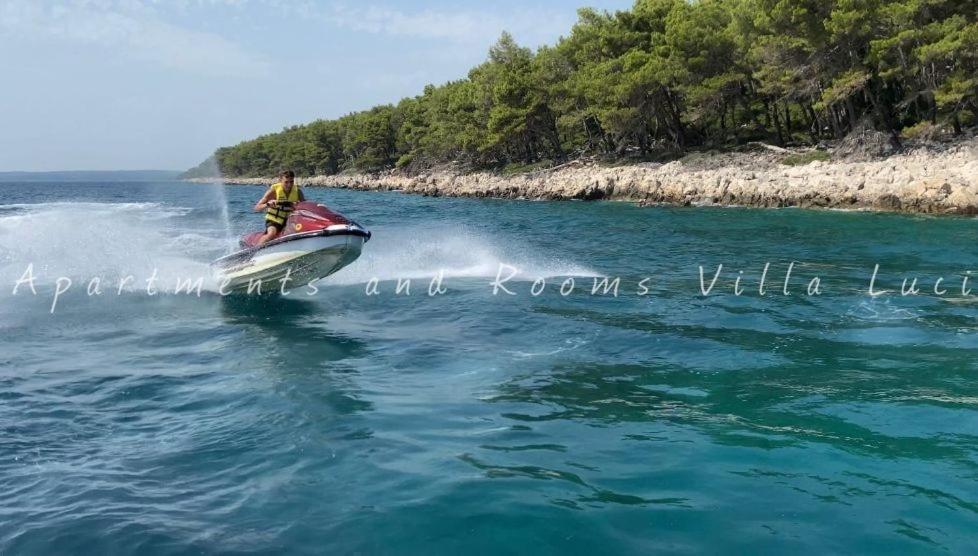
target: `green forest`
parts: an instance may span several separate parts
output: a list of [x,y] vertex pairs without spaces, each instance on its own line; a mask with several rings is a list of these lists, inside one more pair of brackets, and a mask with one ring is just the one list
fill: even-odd
[[304,176],[400,168],[412,172],[451,163],[463,170],[524,168],[551,165],[588,155],[614,160],[676,156],[694,149],[729,149],[755,141],[784,145],[809,145],[841,139],[862,125],[883,132],[894,145],[916,137],[953,136],[976,124],[978,109],[978,0],[638,0],[630,10],[610,13],[581,8],[576,25],[554,45],[533,50],[519,45],[506,33],[489,50],[488,59],[462,79],[427,88],[418,96],[332,120],[319,120],[217,150],[213,158],[187,174],[202,175],[215,164],[225,176],[270,176],[287,167]]

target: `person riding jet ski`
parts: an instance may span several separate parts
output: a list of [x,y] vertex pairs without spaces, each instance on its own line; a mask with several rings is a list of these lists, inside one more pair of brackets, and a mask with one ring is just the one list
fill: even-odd
[[276,238],[282,231],[295,204],[299,202],[305,201],[305,197],[299,186],[295,184],[295,173],[291,170],[284,170],[279,176],[280,181],[273,184],[254,207],[254,212],[260,212],[265,211],[265,233],[258,241],[256,245],[260,246]]
[[221,293],[261,292],[262,281],[268,284],[283,280],[293,281],[297,284],[308,283],[330,276],[352,263],[360,256],[363,246],[371,237],[370,231],[321,203],[306,201],[291,171],[283,171],[278,182],[271,186],[254,208],[255,212],[266,211],[265,226],[262,230],[247,234],[240,239],[238,251],[221,257],[212,263],[222,280]]

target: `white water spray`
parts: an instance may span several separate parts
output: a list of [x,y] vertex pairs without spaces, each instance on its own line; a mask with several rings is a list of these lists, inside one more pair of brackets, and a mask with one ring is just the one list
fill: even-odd
[[561,276],[599,276],[592,270],[558,257],[546,256],[523,242],[505,242],[459,225],[407,225],[373,228],[373,239],[365,245],[360,259],[348,267],[323,281],[325,285],[348,285],[365,283],[375,278],[381,281],[404,279],[431,279],[443,271],[446,278],[495,278],[502,263],[516,268],[519,272],[513,280],[524,281]]
[[[205,278],[205,288],[216,292],[219,281],[209,263],[227,252],[231,231],[226,202],[222,202],[222,220],[189,218],[194,209],[153,203],[113,203],[67,202],[60,203],[0,205],[0,282],[8,292],[28,266],[32,263],[40,285],[51,285],[62,276],[81,284],[97,277],[111,287],[127,276],[134,276],[129,289],[135,291],[145,287],[145,283],[156,271],[160,291],[172,290],[177,280]],[[383,226],[373,229],[373,239],[367,243],[359,260],[322,282],[324,287],[365,284],[371,280],[394,281],[401,279],[428,280],[443,272],[445,278],[495,278],[502,264],[518,268],[517,281],[564,276],[598,276],[593,270],[555,256],[547,256],[523,241],[514,241],[451,224]],[[223,186],[204,186],[214,195],[224,198]]]
[[102,203],[64,202],[59,203],[0,205],[0,280],[11,286],[24,272],[28,265],[32,265],[39,285],[52,284],[61,276],[82,283],[97,277],[106,284],[116,284],[126,276],[132,276],[133,289],[137,289],[156,272],[161,291],[171,287],[176,280],[203,277],[209,281],[214,275],[208,262],[224,250],[224,238],[216,238],[214,229],[192,229],[178,220],[192,212],[191,208],[167,206],[155,203]]
[[201,186],[208,188],[219,206],[221,218],[224,228],[224,240],[227,251],[234,251],[237,245],[237,241],[233,233],[231,225],[228,202],[226,192],[226,184],[215,159],[212,157],[206,162],[208,175],[219,176],[219,180]]

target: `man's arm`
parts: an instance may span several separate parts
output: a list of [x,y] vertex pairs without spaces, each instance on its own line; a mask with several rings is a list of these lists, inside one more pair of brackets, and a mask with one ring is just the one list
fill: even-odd
[[299,200],[301,202],[305,202],[306,200],[303,190],[300,188],[298,192]]
[[274,190],[271,187],[258,202],[253,209],[254,212],[263,212],[269,205],[271,201],[271,198],[274,194]]

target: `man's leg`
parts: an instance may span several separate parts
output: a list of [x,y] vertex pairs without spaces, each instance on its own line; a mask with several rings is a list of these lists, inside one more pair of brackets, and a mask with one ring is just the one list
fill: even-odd
[[274,239],[279,234],[278,230],[275,226],[269,225],[266,230],[265,234],[260,238],[257,244],[259,246],[263,245],[268,242]]

